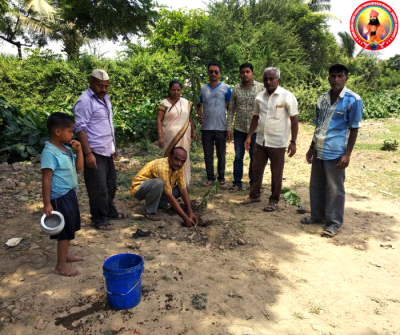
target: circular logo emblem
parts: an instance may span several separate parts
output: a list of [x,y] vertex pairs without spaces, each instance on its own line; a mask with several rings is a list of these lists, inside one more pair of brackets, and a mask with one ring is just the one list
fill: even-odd
[[385,48],[392,43],[396,36],[398,31],[398,19],[396,14],[392,8],[384,2],[378,1],[367,1],[360,5],[352,14],[350,22],[350,31],[353,38],[358,45],[365,49],[372,50],[380,50]]

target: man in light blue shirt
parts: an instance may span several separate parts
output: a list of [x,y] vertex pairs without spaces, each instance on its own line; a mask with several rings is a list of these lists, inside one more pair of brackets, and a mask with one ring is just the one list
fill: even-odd
[[209,82],[201,87],[201,93],[197,107],[198,119],[201,124],[202,140],[207,177],[207,181],[203,182],[203,186],[212,186],[216,179],[214,172],[214,146],[215,144],[218,162],[217,168],[218,178],[221,190],[227,188],[224,175],[225,171],[226,137],[226,107],[231,97],[231,89],[228,85],[219,81],[221,74],[220,64],[216,62],[209,64],[208,69]]
[[320,96],[316,104],[315,131],[311,145],[306,155],[307,162],[312,164],[310,184],[310,194],[311,216],[301,219],[302,224],[325,222],[325,226],[321,236],[334,237],[343,223],[345,199],[344,181],[345,177],[345,169],[349,164],[352,151],[356,141],[363,114],[363,103],[360,97],[345,86],[348,79],[348,68],[342,64],[334,64],[329,69],[329,81],[331,90]]
[[117,155],[113,123],[113,117],[111,105],[107,94],[109,86],[109,76],[104,70],[94,69],[89,79],[89,88],[79,97],[74,106],[74,111],[76,123],[75,128],[78,138],[82,145],[85,160],[84,173],[85,184],[88,192],[91,217],[92,222],[97,229],[108,230],[112,229],[112,225],[107,221],[110,219],[122,219],[126,216],[122,213],[118,213],[114,205],[114,199],[116,191],[116,176],[114,160]]

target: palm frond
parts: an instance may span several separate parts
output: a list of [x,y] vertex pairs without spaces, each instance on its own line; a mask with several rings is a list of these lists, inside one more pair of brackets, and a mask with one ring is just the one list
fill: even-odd
[[43,0],[25,0],[23,4],[23,9],[28,13],[33,13],[32,17],[33,15],[37,18],[51,20],[49,21],[54,21],[56,11],[47,1]]

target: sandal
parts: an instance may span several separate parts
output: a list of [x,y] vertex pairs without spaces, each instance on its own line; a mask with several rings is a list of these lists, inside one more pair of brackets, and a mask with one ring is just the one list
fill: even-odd
[[230,188],[228,189],[229,193],[235,193],[239,191],[242,191],[242,187],[237,186],[239,185],[234,185]]
[[109,231],[114,229],[113,225],[105,221],[97,222],[92,221],[92,224],[96,229],[105,231]]
[[128,218],[128,214],[122,213],[117,212],[117,213],[112,216],[107,216],[109,219],[114,220],[122,220]]
[[202,183],[202,186],[205,187],[213,186],[214,184],[215,183],[211,180],[209,180],[207,181]]
[[333,237],[338,234],[338,230],[337,227],[333,226],[329,226],[325,227],[321,234],[321,236],[326,237]]
[[146,212],[145,211],[144,215],[146,218],[152,221],[160,221],[161,219],[158,215],[157,213],[150,214]]
[[226,190],[227,188],[227,186],[225,182],[220,182],[219,187],[221,190]]
[[131,236],[136,239],[137,239],[137,238],[149,236],[152,233],[149,231],[144,231],[138,228],[136,232]]
[[297,213],[300,214],[305,214],[307,212],[306,208],[302,205],[301,204],[297,210]]
[[274,203],[269,203],[263,210],[267,212],[277,211],[276,210],[278,209],[278,205]]
[[259,202],[261,201],[261,197],[253,199],[254,198],[247,197],[240,203],[244,205],[249,204],[255,202]]

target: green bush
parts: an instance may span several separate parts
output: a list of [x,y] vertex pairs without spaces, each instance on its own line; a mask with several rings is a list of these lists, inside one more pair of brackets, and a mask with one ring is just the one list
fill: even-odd
[[[180,58],[175,51],[162,52],[156,51],[152,52],[144,48],[137,48],[126,53],[126,57],[121,57],[115,60],[105,59],[98,59],[94,56],[83,55],[80,59],[73,61],[66,61],[58,56],[35,50],[24,60],[20,60],[14,57],[0,56],[0,81],[2,85],[2,94],[13,106],[18,106],[23,114],[27,111],[33,109],[38,112],[51,110],[56,112],[61,104],[72,105],[83,91],[88,88],[88,79],[92,70],[96,68],[102,68],[110,74],[110,87],[109,94],[113,107],[117,109],[126,109],[133,105],[138,104],[149,99],[153,101],[159,101],[167,96],[168,84],[172,79],[178,79],[184,82],[186,78],[190,78],[190,74],[180,62]],[[189,89],[184,87],[183,95],[190,93]]]
[[[213,60],[224,53],[226,62],[222,59],[224,75],[222,79],[232,85],[239,82],[237,65],[249,57],[255,66],[257,79],[261,80],[261,71],[266,65],[279,66],[282,71],[282,86],[295,94],[299,104],[299,120],[311,123],[315,116],[315,104],[319,96],[330,89],[326,74],[304,65],[304,60],[297,63],[294,50],[262,47],[256,39],[245,47],[237,41],[238,50],[231,46],[216,53],[213,46],[207,57],[194,56],[190,57],[177,47],[170,47],[165,49],[146,47],[135,44],[127,44],[127,48],[115,59],[101,59],[84,53],[78,60],[67,61],[49,51],[33,50],[24,61],[12,56],[0,55],[0,81],[2,85],[2,95],[9,102],[1,101],[1,159],[9,161],[27,159],[41,150],[42,144],[47,136],[44,127],[47,116],[56,111],[71,113],[76,99],[88,86],[88,78],[93,68],[103,68],[111,75],[109,95],[113,106],[116,137],[118,144],[132,142],[150,143],[157,139],[156,124],[156,107],[161,100],[166,97],[169,81],[177,79],[184,83],[182,95],[196,103],[201,84],[207,83],[206,66],[208,57]],[[358,57],[348,62],[351,72],[347,86],[362,97],[365,105],[364,118],[384,118],[398,116],[400,112],[400,92],[391,86],[399,72],[394,61],[390,62],[393,71],[384,71],[383,63],[367,57]],[[202,47],[210,44],[202,40]],[[378,87],[392,88],[392,90],[383,90]],[[190,46],[186,41],[182,41],[183,45]],[[292,50],[288,54],[282,50]],[[384,81],[390,77],[390,83]],[[263,38],[259,33],[257,38]],[[39,139],[40,133],[44,137]]]
[[305,82],[300,82],[296,85],[292,87],[285,87],[285,84],[281,85],[291,91],[296,97],[298,101],[299,119],[301,121],[308,122],[312,122],[315,117],[315,106],[318,99],[320,95],[324,93],[330,89],[330,87],[327,79],[320,76],[315,76],[312,82],[312,85],[310,85]]
[[381,150],[388,151],[396,151],[398,148],[399,144],[396,139],[385,139],[381,148]]
[[[65,61],[61,58],[48,52],[42,52],[36,49],[24,60],[20,60],[14,57],[0,56],[0,80],[2,84],[2,94],[12,106],[18,106],[18,109],[14,108],[12,114],[18,114],[19,122],[28,122],[28,119],[45,121],[48,115],[56,111],[72,113],[74,103],[79,96],[88,86],[88,78],[93,68],[103,68],[110,74],[110,87],[109,94],[113,109],[117,143],[137,142],[151,142],[157,139],[156,125],[157,109],[159,102],[167,96],[168,85],[171,80],[177,79],[184,83],[187,78],[193,81],[192,87],[183,87],[182,95],[192,99],[197,96],[198,85],[195,80],[193,69],[187,71],[175,51],[153,51],[136,46],[127,48],[126,54],[115,60],[105,59],[98,59],[93,56],[83,55],[80,59],[73,61]],[[13,146],[13,151],[17,160],[28,158],[32,155],[27,150],[34,152],[30,147]],[[3,140],[2,150],[3,159],[9,159],[10,143],[6,146]],[[22,123],[15,124],[8,127],[22,127]],[[12,108],[7,103],[7,109]]]
[[138,104],[132,104],[128,109],[114,110],[114,126],[117,143],[139,142],[142,141],[151,142],[157,140],[157,131],[156,127],[157,109],[158,103],[150,101],[150,98]]
[[363,119],[378,118],[383,118],[394,117],[400,115],[400,92],[389,90],[377,90],[372,92],[365,96],[363,100],[364,104],[364,112]]
[[47,138],[46,122],[47,114],[43,113],[39,114],[32,110],[23,115],[19,109],[8,104],[6,100],[0,97],[0,162],[5,162],[12,163],[16,161],[26,160],[39,154],[41,151]]

